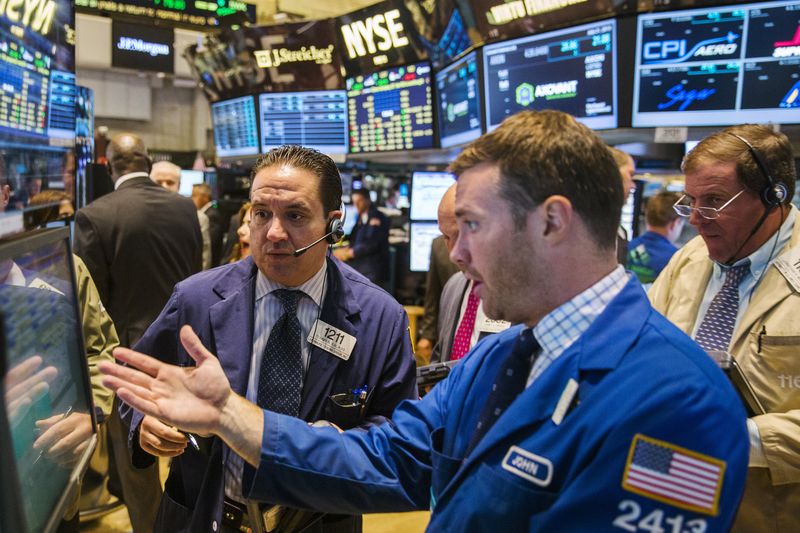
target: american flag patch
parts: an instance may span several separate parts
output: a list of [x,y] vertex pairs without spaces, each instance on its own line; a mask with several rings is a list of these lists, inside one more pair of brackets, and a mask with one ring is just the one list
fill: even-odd
[[622,486],[628,491],[684,509],[715,516],[718,512],[718,504],[726,465],[724,461],[665,442],[637,434],[632,441],[623,477]]

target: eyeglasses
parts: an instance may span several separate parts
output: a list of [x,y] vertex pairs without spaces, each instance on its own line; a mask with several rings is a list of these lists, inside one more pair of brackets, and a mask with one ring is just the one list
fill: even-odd
[[724,209],[743,193],[747,189],[743,189],[735,195],[723,205],[718,208],[710,207],[693,207],[690,205],[680,203],[687,197],[684,193],[673,206],[674,211],[681,217],[690,217],[693,211],[697,211],[698,214],[704,218],[710,220],[717,219],[720,215],[723,209]]

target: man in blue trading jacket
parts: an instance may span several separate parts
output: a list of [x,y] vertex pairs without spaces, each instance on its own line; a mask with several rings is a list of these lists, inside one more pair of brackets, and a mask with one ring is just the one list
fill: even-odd
[[[180,326],[190,324],[205,344],[214,350],[231,389],[264,407],[296,417],[304,424],[324,419],[344,429],[383,422],[401,400],[415,397],[414,364],[405,312],[397,302],[358,273],[326,255],[324,240],[335,243],[341,236],[341,180],[333,160],[318,152],[297,146],[287,146],[268,152],[253,169],[251,239],[252,258],[193,276],[178,285],[164,309],[135,348],[158,355],[163,361],[184,366],[193,364],[178,340]],[[261,513],[242,493],[254,471],[218,439],[199,439],[199,450],[187,446],[187,437],[153,417],[133,412],[130,436],[134,464],[144,466],[155,461],[153,456],[174,457],[157,521],[155,531],[224,531],[257,526]],[[327,515],[311,531],[360,531],[360,517]],[[313,517],[285,512],[285,520],[308,520]]]
[[349,238],[350,246],[335,250],[336,257],[344,261],[375,283],[387,281],[389,269],[389,219],[372,204],[368,191],[364,189],[357,189],[351,194],[351,199],[357,210],[358,218]]
[[251,497],[333,511],[395,511],[432,508],[430,531],[488,531],[501,525],[507,531],[576,531],[673,529],[683,531],[725,531],[730,526],[743,490],[749,448],[744,411],[729,381],[699,347],[651,308],[641,286],[616,263],[615,240],[623,197],[618,170],[600,138],[565,113],[547,111],[518,113],[466,148],[451,166],[458,178],[456,209],[460,233],[452,255],[472,280],[489,316],[521,324],[484,340],[424,399],[400,404],[389,423],[341,434],[332,428],[313,428],[296,419],[261,409],[230,390],[215,359],[187,327],[181,338],[199,368],[190,374],[129,350],[116,350],[116,357],[144,371],[104,363],[105,381],[127,402],[186,430],[217,434],[257,471],[245,491]]

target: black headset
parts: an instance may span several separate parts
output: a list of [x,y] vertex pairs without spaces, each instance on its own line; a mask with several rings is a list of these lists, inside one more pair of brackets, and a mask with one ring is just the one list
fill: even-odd
[[746,145],[752,157],[759,169],[762,175],[766,177],[768,183],[761,193],[761,198],[764,204],[769,207],[775,207],[785,202],[788,197],[788,187],[781,181],[776,181],[771,175],[768,170],[764,160],[761,155],[748,140],[741,136],[731,132],[726,132],[738,139]]
[[340,203],[340,215],[337,217],[331,217],[329,220],[326,233],[326,242],[332,245],[340,241],[345,235],[344,224],[346,220],[346,211],[343,203]]

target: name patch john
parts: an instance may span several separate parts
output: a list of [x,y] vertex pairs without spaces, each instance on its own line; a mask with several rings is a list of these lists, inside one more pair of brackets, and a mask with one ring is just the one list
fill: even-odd
[[535,484],[544,487],[548,486],[552,479],[552,473],[553,467],[551,461],[545,458],[532,453],[513,445],[508,451],[503,460],[502,467],[506,470]]

